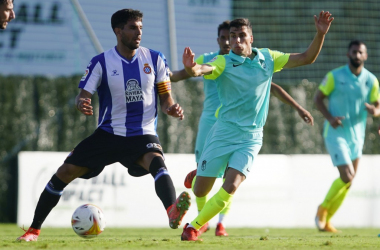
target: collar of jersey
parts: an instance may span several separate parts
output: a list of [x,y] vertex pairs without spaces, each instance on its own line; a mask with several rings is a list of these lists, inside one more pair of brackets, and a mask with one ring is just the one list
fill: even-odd
[[136,53],[135,54],[131,60],[129,60],[121,55],[118,51],[116,47],[115,45],[114,50],[119,57],[127,63],[133,63],[134,61],[137,57],[139,50],[139,48],[136,49]]
[[[236,54],[231,50],[230,49],[229,55],[232,59],[237,61],[241,63],[245,63],[244,62],[247,58],[248,57],[240,56]],[[259,51],[260,50],[256,48],[252,48],[252,52],[256,53],[257,57],[256,55],[255,58],[253,60],[258,57],[259,61],[265,61],[265,59],[264,55]]]

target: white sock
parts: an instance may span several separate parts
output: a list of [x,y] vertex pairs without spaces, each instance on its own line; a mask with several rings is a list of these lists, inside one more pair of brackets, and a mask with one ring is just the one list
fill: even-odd
[[223,214],[219,213],[219,222],[217,222],[222,224],[225,225],[223,221],[224,221],[225,215],[226,214]]

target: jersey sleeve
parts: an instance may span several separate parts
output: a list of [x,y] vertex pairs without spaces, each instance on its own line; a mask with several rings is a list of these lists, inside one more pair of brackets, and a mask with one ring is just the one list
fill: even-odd
[[213,69],[212,73],[208,75],[204,75],[204,78],[207,79],[214,80],[220,76],[223,72],[225,70],[226,64],[226,60],[224,56],[222,55],[218,55],[208,62],[205,64],[207,64],[213,67]]
[[277,72],[281,71],[285,64],[288,62],[290,54],[289,53],[285,53],[278,51],[270,50],[268,49],[269,52],[273,59],[274,63],[274,67],[273,72]]
[[78,87],[87,91],[92,94],[94,94],[97,90],[101,83],[102,74],[103,72],[102,67],[97,57],[94,57],[90,62],[86,69],[84,74],[82,77]]
[[204,62],[204,56],[202,53],[202,55],[197,58],[196,58],[195,62],[198,64],[203,64]]
[[334,90],[335,84],[333,75],[330,71],[324,78],[319,86],[319,89],[325,96],[329,96],[332,92]]
[[370,94],[370,103],[373,103],[379,100],[380,96],[379,89],[379,82],[377,78],[375,78],[373,84]]
[[160,52],[157,61],[156,77],[156,81],[155,83],[157,86],[158,90],[158,94],[163,94],[171,92],[171,85],[169,73],[169,70],[165,56],[161,53]]

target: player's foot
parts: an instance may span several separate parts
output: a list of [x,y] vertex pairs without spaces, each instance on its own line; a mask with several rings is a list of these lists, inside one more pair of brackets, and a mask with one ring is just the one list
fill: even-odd
[[169,224],[172,229],[176,229],[181,223],[184,216],[189,209],[189,208],[191,204],[190,199],[191,201],[190,195],[186,192],[182,192],[173,204],[167,209],[169,220]]
[[324,231],[326,224],[326,220],[328,212],[326,208],[324,208],[320,205],[318,208],[317,213],[315,217],[315,223],[319,231]]
[[192,184],[193,180],[196,175],[197,170],[196,169],[188,173],[186,177],[184,182],[184,186],[189,189],[193,188],[192,187]]
[[16,241],[37,241],[37,239],[40,233],[40,229],[35,229],[30,227],[28,230],[26,230],[22,229],[26,232],[24,234],[16,239]]
[[339,233],[342,231],[337,230],[330,222],[326,222],[326,223],[325,227],[323,231],[328,232],[335,233]]
[[218,236],[228,236],[228,234],[225,229],[222,223],[218,223],[216,228],[215,235]]
[[199,230],[199,235],[200,235],[206,232],[210,229],[209,222],[206,223],[206,224],[202,226]]
[[181,240],[184,241],[202,241],[202,239],[200,239],[197,237],[201,235],[200,234],[199,231],[192,227],[189,227],[189,223],[187,223],[184,227],[183,232],[181,236]]

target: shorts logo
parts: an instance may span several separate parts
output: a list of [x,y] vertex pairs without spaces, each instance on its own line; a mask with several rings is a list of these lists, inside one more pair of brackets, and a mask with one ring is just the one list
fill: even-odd
[[154,143],[148,143],[146,146],[148,149],[155,148],[161,151],[162,151],[162,148],[160,144]]
[[126,84],[126,89],[125,93],[126,101],[127,103],[134,102],[144,101],[143,93],[138,81],[135,79],[129,79],[127,83]]
[[84,74],[81,79],[81,81],[85,80],[87,76],[89,73],[89,69],[86,69],[85,73]]
[[206,168],[207,161],[205,159],[204,161],[202,161],[201,169],[203,172]]
[[146,63],[145,65],[144,63],[144,68],[143,69],[144,73],[149,74],[153,71],[152,70],[150,66],[148,66],[150,65]]

